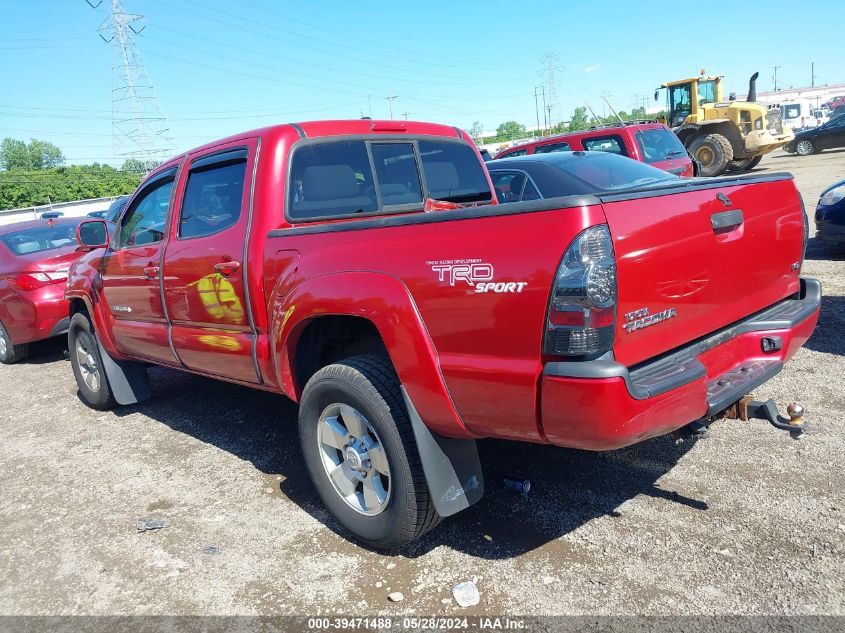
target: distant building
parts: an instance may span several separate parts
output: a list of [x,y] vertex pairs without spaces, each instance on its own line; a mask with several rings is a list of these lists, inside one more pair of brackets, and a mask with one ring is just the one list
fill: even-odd
[[[804,99],[810,100],[816,108],[836,96],[845,95],[845,83],[820,86],[785,89],[769,92],[757,92],[757,101],[763,103],[780,103]],[[746,99],[746,95],[738,95],[737,99],[741,101]]]

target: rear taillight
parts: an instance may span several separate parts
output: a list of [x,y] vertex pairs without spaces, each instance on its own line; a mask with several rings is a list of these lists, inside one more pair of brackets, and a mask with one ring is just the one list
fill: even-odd
[[35,290],[50,285],[67,281],[67,273],[63,271],[61,272],[53,272],[49,273],[37,272],[20,274],[13,278],[17,286],[24,290],[29,291]]
[[544,355],[580,356],[600,354],[612,350],[614,337],[617,297],[616,265],[610,233],[606,224],[587,228],[574,240],[565,253],[556,275],[550,303],[544,342]]

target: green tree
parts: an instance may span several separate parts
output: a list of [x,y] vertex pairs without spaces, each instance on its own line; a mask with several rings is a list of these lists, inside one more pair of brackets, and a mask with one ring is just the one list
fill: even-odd
[[32,166],[35,169],[44,169],[60,167],[65,161],[62,151],[56,146],[48,142],[32,138],[27,147],[29,153]]
[[42,169],[18,169],[7,171],[0,171],[0,209],[18,208],[43,204],[113,196],[131,193],[137,186],[143,175],[117,170],[107,165],[87,165]]
[[576,107],[568,124],[568,131],[572,132],[587,129],[590,127],[590,122],[587,113],[587,107]]
[[497,138],[509,140],[512,139],[523,138],[526,134],[526,126],[515,121],[505,121],[497,127]]
[[7,136],[0,144],[0,168],[5,170],[22,169],[26,169],[31,167],[29,154],[25,142]]
[[36,170],[59,167],[64,164],[65,159],[60,149],[51,143],[36,139],[31,139],[30,143],[7,137],[0,144],[0,168],[10,171],[27,169]]
[[123,164],[121,168],[122,171],[144,174],[148,171],[147,165],[144,160],[137,159],[131,158],[133,159],[126,159]]
[[480,142],[483,131],[483,124],[479,121],[474,121],[469,131],[470,135],[476,142]]

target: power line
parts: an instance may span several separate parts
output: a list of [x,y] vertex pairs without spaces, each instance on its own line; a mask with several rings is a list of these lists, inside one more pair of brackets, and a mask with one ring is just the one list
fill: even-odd
[[[262,58],[277,59],[285,62],[324,70],[337,71],[337,65],[320,64],[312,61],[305,61],[276,54],[240,46],[232,43],[188,33],[167,27],[159,27],[162,29],[173,33],[177,35],[213,44],[218,51],[222,47],[238,50]],[[392,80],[415,84],[445,86],[465,86],[466,82],[453,77],[446,77],[454,83],[443,83],[443,76],[430,80],[411,79],[407,77],[392,77],[381,74],[370,73],[356,70],[355,75],[387,81]],[[168,45],[209,55],[230,59],[230,56],[202,49],[193,48],[185,45],[184,41],[173,42],[163,38],[146,35],[146,39],[160,42]],[[306,74],[298,72],[285,67],[284,74],[291,74],[314,79],[313,74]],[[255,63],[251,57],[250,60],[237,60],[252,66],[263,66],[276,72],[277,68]],[[359,91],[361,87],[360,83],[339,82],[358,87]],[[338,83],[334,78],[331,83]]]
[[[500,72],[503,68],[499,66],[493,67],[482,66],[472,63],[460,64],[453,59],[432,55],[424,51],[414,50],[409,50],[389,45],[382,41],[376,41],[360,37],[350,33],[333,30],[321,25],[305,21],[287,14],[278,13],[262,7],[260,8],[252,4],[253,8],[268,14],[279,17],[287,21],[301,24],[311,31],[323,32],[349,40],[354,40],[369,45],[369,49],[355,48],[369,53],[375,45],[380,50],[389,49],[419,61],[420,57],[436,60],[439,64],[432,61],[426,62],[427,65],[436,65],[448,68],[456,68],[461,67],[478,71],[479,69]],[[333,45],[337,42],[329,42]]]
[[[355,46],[345,42],[350,37],[345,33],[338,33],[339,38],[325,39],[285,28],[276,23],[271,23],[267,20],[253,19],[245,16],[241,13],[235,13],[192,0],[182,0],[191,5],[201,8],[202,12],[196,11],[180,6],[172,7],[178,10],[194,14],[204,19],[220,22],[230,28],[234,27],[278,40],[285,41],[277,33],[284,33],[299,39],[324,45],[323,48],[305,45],[301,42],[294,42],[295,45],[335,56],[341,56],[335,51],[339,48],[356,52],[363,52],[371,59],[366,62],[373,66],[372,58],[380,58],[384,55],[380,52],[374,52],[373,44],[382,47],[381,43],[366,42],[371,45],[366,48]],[[468,64],[453,63],[442,64],[450,69],[459,66],[470,68],[476,71],[483,70],[488,70],[492,72],[500,72],[502,68]],[[272,36],[241,25],[232,24],[231,19],[239,20],[275,32]],[[262,8],[258,9],[264,13],[282,18],[287,21],[291,18]],[[380,62],[374,65],[394,68],[398,70],[407,70],[403,67],[386,64]],[[209,12],[225,16],[227,21],[218,20],[208,15]],[[309,25],[309,30],[320,30],[319,26]],[[413,58],[418,59],[418,54],[408,54]],[[422,69],[420,73],[434,74]],[[342,54],[344,60],[349,59],[348,55]],[[452,79],[461,79],[453,76]]]

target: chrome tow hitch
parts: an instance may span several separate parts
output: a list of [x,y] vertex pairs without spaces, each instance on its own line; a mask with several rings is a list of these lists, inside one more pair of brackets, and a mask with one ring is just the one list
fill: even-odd
[[746,396],[730,407],[725,412],[725,417],[729,419],[738,419],[744,421],[752,419],[760,419],[768,421],[774,427],[788,432],[793,439],[799,439],[807,433],[808,423],[802,419],[805,411],[803,406],[797,403],[791,403],[787,408],[787,417],[781,415],[774,400],[761,401],[753,400],[751,396]]

